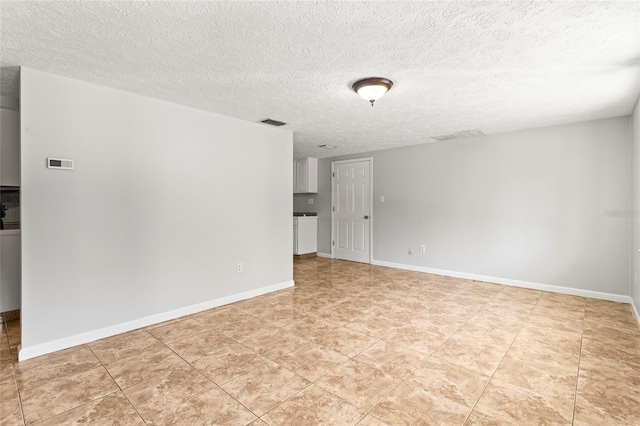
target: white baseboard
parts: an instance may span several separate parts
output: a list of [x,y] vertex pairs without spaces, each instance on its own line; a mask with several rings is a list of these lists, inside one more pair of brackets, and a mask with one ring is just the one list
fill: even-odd
[[317,257],[328,258],[332,258],[332,255],[329,253],[325,253],[317,252]]
[[502,278],[445,270],[381,261],[373,260],[371,264],[382,266],[419,272],[423,272],[432,274],[473,280],[531,289],[571,295],[617,302],[633,304],[630,296],[566,287]]
[[118,324],[87,332],[28,347],[23,347],[19,352],[19,361],[25,360],[49,353],[101,339],[184,316],[262,295],[292,287],[294,286],[294,281],[292,280],[252,290],[173,310]]

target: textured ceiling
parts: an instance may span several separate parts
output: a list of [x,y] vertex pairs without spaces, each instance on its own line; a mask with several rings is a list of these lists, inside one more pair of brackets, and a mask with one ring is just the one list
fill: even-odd
[[[294,132],[295,157],[323,157],[435,141],[429,137],[472,129],[493,133],[630,114],[640,92],[640,1],[594,2],[329,2],[121,2],[33,2],[1,0],[1,95],[18,97],[17,66],[25,66],[252,121],[270,118],[286,122]],[[396,85],[373,108],[349,89],[354,80],[371,75],[392,78]],[[329,151],[316,146],[327,143],[339,147]]]

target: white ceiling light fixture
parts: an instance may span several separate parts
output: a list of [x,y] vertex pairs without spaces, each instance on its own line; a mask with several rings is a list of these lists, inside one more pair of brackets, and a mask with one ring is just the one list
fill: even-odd
[[370,77],[356,81],[351,88],[362,98],[369,101],[373,107],[375,101],[382,97],[387,92],[388,92],[393,85],[392,81],[386,78],[378,77]]

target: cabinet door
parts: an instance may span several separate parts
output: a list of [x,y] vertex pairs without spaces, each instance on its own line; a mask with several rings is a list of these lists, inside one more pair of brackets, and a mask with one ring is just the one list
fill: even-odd
[[298,228],[297,224],[294,223],[293,230],[293,254],[298,254]]
[[314,217],[309,217],[305,218],[299,218],[297,229],[297,254],[304,254],[317,252],[317,219]]
[[296,183],[294,192],[298,193],[299,192],[303,192],[301,193],[307,192],[308,182],[308,175],[307,160],[297,160],[295,163],[295,183]]
[[318,193],[318,162],[317,158],[312,158],[310,157],[303,160],[298,160],[294,162],[294,193]]

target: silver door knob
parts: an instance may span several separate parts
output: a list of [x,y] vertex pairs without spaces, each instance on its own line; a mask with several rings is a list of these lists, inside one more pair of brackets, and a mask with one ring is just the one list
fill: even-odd
[[369,217],[370,216],[366,215],[365,214],[364,219],[368,219]]

